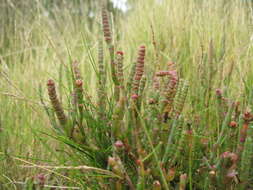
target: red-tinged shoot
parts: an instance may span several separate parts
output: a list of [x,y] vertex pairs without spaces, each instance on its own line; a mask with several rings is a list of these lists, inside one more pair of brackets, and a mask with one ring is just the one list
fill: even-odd
[[77,79],[78,81],[78,79],[82,79],[81,73],[80,70],[78,61],[74,61],[72,64],[73,73],[76,80]]
[[77,99],[79,105],[82,104],[83,100],[83,81],[79,79],[78,80],[77,79],[75,83],[76,87]]
[[110,25],[108,12],[107,11],[105,7],[103,7],[102,10],[102,19],[103,31],[105,40],[107,44],[111,44],[112,42],[112,38]]
[[137,100],[138,99],[138,95],[137,94],[134,94],[130,97],[134,100]]
[[160,182],[157,180],[153,182],[153,190],[161,190],[162,186]]
[[137,94],[138,96],[138,92],[141,78],[142,78],[144,71],[145,52],[145,46],[140,46],[139,48],[137,62],[135,72],[132,88],[132,94],[136,96]]
[[231,128],[236,128],[237,126],[237,122],[233,121],[231,121],[229,125]]
[[118,140],[114,143],[115,148],[118,150],[122,150],[124,147],[124,143],[122,141]]
[[55,85],[54,81],[51,79],[49,79],[47,83],[48,94],[52,105],[57,117],[59,121],[62,126],[65,126],[67,122],[67,117],[66,117],[62,107],[57,96]]
[[123,87],[124,80],[123,65],[123,60],[124,56],[123,58],[124,55],[122,51],[117,51],[116,55],[117,54],[116,60],[117,62],[116,61],[117,65],[117,77],[121,88],[122,87]]
[[168,76],[172,76],[176,77],[177,75],[177,74],[176,70],[166,71],[168,70],[165,70],[161,71],[156,72],[155,76],[156,75],[158,77]]
[[77,81],[76,79],[76,86],[78,87],[82,87],[83,83],[82,80],[78,79]]

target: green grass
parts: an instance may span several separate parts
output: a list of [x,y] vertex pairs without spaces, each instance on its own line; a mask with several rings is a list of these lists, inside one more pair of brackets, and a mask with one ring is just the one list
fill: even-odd
[[[94,19],[88,18],[88,2],[72,1],[61,1],[53,3],[49,1],[21,2],[10,1],[1,1],[1,18],[0,58],[0,189],[32,189],[33,183],[38,183],[38,179],[32,179],[40,173],[46,176],[46,185],[77,187],[83,189],[117,188],[115,184],[125,189],[130,182],[124,176],[122,180],[117,180],[120,174],[107,164],[107,158],[120,156],[127,173],[137,189],[155,189],[152,184],[161,183],[164,189],[184,189],[183,174],[187,174],[186,189],[252,189],[253,174],[244,169],[253,166],[252,155],[252,127],[250,122],[244,149],[240,150],[240,137],[245,133],[241,129],[247,121],[243,115],[247,110],[252,110],[253,54],[253,17],[252,6],[249,2],[240,0],[231,1],[221,0],[163,0],[160,4],[153,0],[142,0],[131,2],[132,9],[125,15],[116,11],[113,18],[113,28],[115,49],[124,51],[124,76],[126,80],[136,59],[138,47],[144,44],[146,48],[145,71],[147,82],[142,99],[142,106],[137,112],[140,116],[134,117],[132,112],[125,108],[124,123],[127,129],[123,135],[112,130],[114,134],[110,136],[111,129],[105,128],[110,123],[114,126],[122,126],[114,115],[118,115],[113,83],[110,73],[110,55],[103,41],[107,76],[106,91],[108,95],[105,120],[101,119],[97,102],[100,97],[97,53],[102,33],[100,29],[100,4],[96,2],[92,4],[95,15]],[[84,92],[92,98],[90,103],[86,97],[83,101],[89,108],[84,114],[84,121],[88,126],[85,134],[86,142],[81,141],[56,132],[41,103],[39,96],[43,96],[46,106],[51,107],[46,85],[49,78],[55,81],[57,91],[66,113],[70,113],[71,103],[71,94],[74,87],[71,66],[72,60],[78,60],[83,82]],[[168,61],[175,61],[179,77],[188,82],[189,88],[181,116],[166,123],[161,122],[157,117],[161,112],[147,103],[152,95],[152,75],[159,70],[166,70]],[[145,161],[145,170],[151,169],[151,174],[146,175],[125,155],[116,151],[113,144],[119,140],[131,139],[130,145],[135,155]],[[142,141],[137,145],[132,137],[135,125],[141,126]],[[152,128],[164,128],[171,133],[158,135],[163,143],[159,143]],[[237,175],[229,180],[225,177],[235,162]],[[221,89],[226,100],[218,99],[215,89]],[[167,172],[175,170],[175,176],[171,174],[171,180],[162,172],[164,168]],[[76,111],[70,118],[82,118],[81,111]],[[236,128],[229,127],[230,120],[238,122]],[[239,112],[231,103],[240,101]],[[232,162],[233,153],[240,157],[239,161]],[[136,146],[141,146],[145,153],[139,153]],[[92,168],[74,168],[83,165]],[[162,160],[169,165],[159,165]],[[68,166],[71,168],[56,168],[59,166]],[[131,97],[126,100],[131,105]],[[211,168],[216,163],[217,169]],[[231,152],[224,156],[225,151]],[[228,112],[225,117],[222,112]],[[156,46],[152,45],[155,40]],[[131,96],[130,90],[127,95]],[[164,155],[166,149],[168,154]]]

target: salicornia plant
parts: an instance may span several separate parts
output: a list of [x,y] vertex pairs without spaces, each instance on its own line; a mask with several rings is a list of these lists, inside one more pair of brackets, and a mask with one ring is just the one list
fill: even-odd
[[[241,112],[238,102],[226,98],[221,89],[216,89],[217,115],[218,121],[215,130],[216,134],[209,136],[205,128],[211,126],[199,126],[204,118],[194,119],[190,111],[184,112],[184,106],[191,107],[191,103],[187,101],[188,92],[193,88],[188,80],[184,79],[178,68],[180,63],[168,62],[165,69],[161,70],[163,64],[156,61],[159,66],[155,71],[145,66],[149,60],[148,54],[153,54],[157,57],[159,53],[150,51],[151,44],[140,45],[134,58],[131,63],[124,63],[124,57],[127,53],[118,49],[117,41],[113,39],[111,22],[107,8],[102,6],[101,28],[104,38],[98,35],[98,54],[96,68],[97,93],[96,98],[89,96],[84,87],[84,82],[80,69],[81,65],[75,60],[68,69],[70,83],[68,99],[64,103],[60,101],[56,91],[56,83],[53,79],[48,80],[47,87],[52,109],[45,106],[51,122],[59,138],[73,149],[73,153],[82,156],[83,163],[97,168],[111,171],[111,175],[104,173],[100,175],[105,177],[91,177],[88,184],[96,184],[98,189],[114,189],[118,190],[125,189],[152,189],[156,190],[163,189],[231,189],[235,188],[248,189],[253,176],[250,168],[252,164],[252,130],[251,123],[253,116],[250,111]],[[213,66],[213,45],[211,40],[210,45],[208,85],[204,92],[207,98],[206,103],[208,109],[211,101],[215,99],[212,88]],[[128,72],[124,67],[125,64],[132,65]],[[99,171],[95,170],[89,172],[94,174]],[[207,110],[206,114],[210,114],[211,110]],[[112,86],[112,92],[108,89]]]

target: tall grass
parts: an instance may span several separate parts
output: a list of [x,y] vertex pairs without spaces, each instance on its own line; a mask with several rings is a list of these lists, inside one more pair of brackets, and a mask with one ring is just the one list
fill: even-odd
[[[14,1],[2,1],[1,23],[0,56],[1,67],[0,74],[0,160],[0,189],[29,189],[37,183],[44,183],[49,186],[63,186],[93,189],[109,188],[166,189],[251,189],[253,176],[246,168],[252,166],[252,129],[251,125],[252,93],[252,33],[252,7],[248,2],[237,0],[232,2],[223,0],[201,1],[193,0],[167,1],[141,0],[132,3],[132,9],[125,15],[117,15],[116,19],[109,13],[115,53],[109,54],[107,41],[101,40],[100,7],[98,2],[94,11],[95,17],[90,21],[86,4],[63,1],[51,4],[50,1],[18,3]],[[45,85],[49,78],[53,79],[59,102],[67,117],[71,119],[71,132],[62,130],[53,114]],[[154,73],[163,70],[172,70],[166,65],[173,60],[179,78],[176,91],[166,91],[166,77],[160,81],[160,90]],[[127,86],[127,82],[139,76],[134,72],[131,79],[131,67],[136,64],[137,49],[141,44],[145,44],[145,53],[144,80],[133,84],[134,88]],[[120,64],[123,58],[124,81],[111,78],[111,62]],[[78,60],[81,79],[76,76],[73,60]],[[73,91],[81,101],[72,107]],[[103,51],[104,56],[97,57],[97,50]],[[129,155],[123,151],[133,149]],[[49,118],[44,110],[45,106],[49,114]],[[134,100],[137,91],[138,101]],[[166,97],[172,104],[165,102]],[[169,87],[173,88],[173,81]],[[142,140],[138,140],[139,133]],[[127,130],[123,132],[122,126]],[[85,126],[83,132],[81,126]]]

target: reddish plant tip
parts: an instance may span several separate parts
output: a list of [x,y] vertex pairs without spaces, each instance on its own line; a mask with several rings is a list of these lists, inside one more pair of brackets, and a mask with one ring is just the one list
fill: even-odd
[[84,105],[82,104],[78,104],[78,107],[84,107]]
[[229,157],[230,152],[229,151],[225,151],[227,152],[222,153],[221,157],[225,158]]
[[189,128],[186,132],[187,135],[192,135],[193,133],[194,132],[190,129]]
[[208,145],[209,141],[209,139],[207,138],[201,138],[201,140],[200,140],[202,145]]
[[170,168],[168,172],[168,176],[170,179],[174,179],[176,171],[176,169],[174,168]]
[[134,94],[130,97],[134,100],[138,99],[138,95],[136,94]]
[[124,145],[122,141],[118,140],[114,143],[114,144],[116,148],[120,148],[120,149],[124,147]]
[[139,55],[144,56],[145,54],[145,48],[140,48],[139,51]]
[[37,177],[37,179],[42,180],[44,181],[46,178],[44,174],[38,174]]
[[228,172],[226,176],[229,178],[233,178],[239,173],[234,170],[233,170],[229,172]]
[[124,52],[123,54],[123,51],[117,51],[117,54],[123,56]]
[[218,88],[217,90],[216,88],[216,95],[220,97],[222,96],[222,90]]
[[102,10],[102,19],[103,29],[105,41],[109,44],[112,42],[111,30],[110,28],[109,17],[107,11],[105,7],[103,7]]
[[115,166],[116,164],[116,159],[114,157],[110,157],[110,155],[108,159],[108,164],[111,166]]
[[236,162],[238,159],[238,155],[232,152],[227,151],[223,153],[222,153],[221,157],[225,159],[225,158],[229,158],[232,160],[230,161]]
[[247,111],[243,114],[247,117],[250,116],[250,111]]
[[150,104],[154,104],[158,102],[154,99],[152,98],[150,98],[148,102]]
[[233,105],[237,107],[240,106],[240,102],[238,101],[234,102],[233,101]]
[[157,76],[164,76],[169,75],[169,71],[159,71],[154,74]]
[[170,67],[176,64],[174,63],[176,62],[171,61],[170,61],[166,64]]
[[161,187],[161,185],[159,181],[157,180],[153,182],[153,185],[157,187]]
[[250,112],[251,111],[246,111],[243,115],[243,119],[246,121],[251,121],[253,118],[253,117]]
[[79,79],[77,80],[76,81],[76,85],[79,87],[83,85],[83,81]]
[[53,80],[51,79],[49,79],[47,83],[48,86],[54,86],[55,84]]
[[38,181],[40,185],[44,185],[46,181],[46,178],[44,174],[38,174],[36,177],[36,178]]
[[145,46],[140,46],[139,49],[139,54],[143,55],[144,57],[145,53]]
[[140,86],[140,81],[144,72],[144,67],[145,51],[145,46],[140,46],[143,47],[138,50],[137,62],[135,70],[134,80],[133,82],[132,89],[134,94],[138,94],[139,84]]
[[160,71],[156,72],[156,74],[154,75],[158,76],[162,76],[160,77],[168,75],[172,77],[174,79],[178,78],[177,77],[177,71],[175,70],[170,70],[172,71],[163,70],[165,71]]
[[158,77],[155,76],[153,79],[153,88],[157,90],[159,90],[159,86],[160,86]]
[[238,124],[234,121],[231,121],[229,125],[230,127],[235,128],[237,125]]
[[186,180],[187,178],[187,174],[181,174],[180,177],[181,180]]
[[137,158],[136,163],[139,167],[140,166],[142,162],[139,158],[138,160]]

